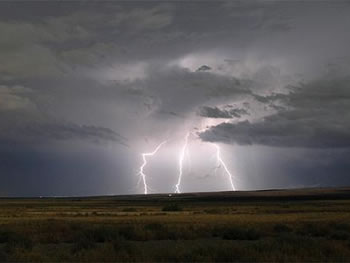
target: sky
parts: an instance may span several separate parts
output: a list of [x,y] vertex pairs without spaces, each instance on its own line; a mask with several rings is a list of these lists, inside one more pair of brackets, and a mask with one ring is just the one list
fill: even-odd
[[[174,193],[178,187],[180,192],[247,190],[282,188],[350,186],[350,1],[290,1],[286,0],[212,1],[145,1],[0,1],[0,196],[66,196],[143,194],[147,183],[147,193]],[[162,143],[155,155],[145,155],[146,164],[140,172],[144,160],[142,154],[153,152]]]

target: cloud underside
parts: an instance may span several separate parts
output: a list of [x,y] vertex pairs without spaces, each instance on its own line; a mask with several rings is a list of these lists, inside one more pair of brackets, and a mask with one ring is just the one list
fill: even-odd
[[25,131],[25,136],[29,138],[39,138],[42,140],[89,140],[95,142],[100,142],[107,141],[116,142],[122,144],[126,146],[126,139],[114,131],[108,128],[85,125],[80,125],[65,123],[59,123],[55,124],[51,123],[43,124],[39,124],[31,123],[24,127]]
[[202,117],[213,118],[227,118],[225,119],[239,118],[243,115],[247,115],[249,113],[244,109],[242,109],[238,108],[226,110],[227,109],[219,109],[218,107],[214,107],[205,106],[201,107],[198,113],[198,115]]
[[340,129],[336,126],[326,125],[323,123],[306,120],[290,120],[281,115],[267,118],[262,122],[257,123],[243,122],[235,124],[224,123],[211,128],[207,131],[200,134],[200,137],[205,141],[217,141],[227,143],[236,143],[242,145],[250,145],[254,144],[281,147],[302,147],[327,148],[350,147],[350,135],[347,131]]
[[47,121],[23,120],[19,122],[2,122],[2,128],[0,132],[0,141],[3,143],[19,142],[20,143],[34,143],[68,141],[82,141],[96,143],[114,142],[122,145],[127,146],[127,139],[122,136],[111,129],[103,127],[87,125],[79,125],[63,121],[59,122]]
[[[164,131],[154,131],[158,125],[168,126],[169,131],[182,132],[180,122],[185,119],[190,123],[194,118],[211,119],[226,119],[224,123],[211,127],[199,136],[204,140],[243,144],[259,144],[283,147],[347,147],[349,143],[349,120],[348,80],[345,75],[335,76],[340,72],[336,62],[330,69],[337,73],[320,80],[309,81],[314,77],[303,66],[319,71],[323,63],[331,57],[347,58],[348,54],[348,5],[343,3],[332,4],[328,3],[309,4],[253,1],[248,3],[238,2],[226,3],[216,6],[209,2],[199,4],[135,2],[131,4],[106,3],[97,8],[89,4],[83,7],[77,7],[68,3],[61,13],[49,6],[45,6],[52,14],[39,16],[40,10],[28,9],[38,15],[28,17],[9,17],[0,20],[0,32],[8,37],[0,38],[0,54],[2,61],[0,68],[0,113],[3,117],[0,121],[0,128],[6,127],[9,134],[17,134],[17,138],[46,138],[52,140],[82,139],[92,141],[98,140],[125,143],[120,134],[131,133],[135,137],[139,138],[150,134],[155,137]],[[298,79],[299,69],[309,77],[307,82],[293,90],[282,93],[281,89],[285,90],[286,77]],[[314,47],[319,43],[323,43],[322,50]],[[199,15],[194,16],[191,10],[196,9]],[[86,104],[93,107],[80,110]],[[99,124],[84,126],[79,123]],[[203,17],[214,17],[207,21]],[[17,122],[11,120],[14,115]]]
[[[263,97],[257,95],[258,102],[278,110],[275,113],[260,120],[252,121],[244,121],[233,123],[224,123],[211,127],[206,131],[200,134],[201,138],[206,141],[217,141],[227,143],[234,143],[242,145],[250,145],[255,144],[282,147],[338,148],[343,147],[350,147],[350,77],[341,77],[343,78],[324,79],[304,84],[299,87],[295,87],[289,94],[275,94]],[[276,107],[277,103],[285,107]]]
[[[214,149],[194,136],[196,131],[201,140],[226,144],[222,149],[222,156],[239,189],[253,189],[313,185],[349,185],[350,127],[350,15],[350,5],[345,1],[251,1],[172,1],[165,3],[161,1],[45,1],[0,1],[0,164],[1,178],[0,195],[40,194],[128,194],[137,192],[135,172],[142,163],[141,152],[148,152],[165,139],[169,141],[147,166],[148,182],[152,190],[165,192],[174,190],[170,182],[176,181],[177,157],[186,133],[190,131],[189,148],[192,170],[186,156],[184,163],[183,191],[196,191],[229,190],[226,177],[214,176],[215,170],[225,172],[212,157]],[[211,174],[199,183],[193,177]]]

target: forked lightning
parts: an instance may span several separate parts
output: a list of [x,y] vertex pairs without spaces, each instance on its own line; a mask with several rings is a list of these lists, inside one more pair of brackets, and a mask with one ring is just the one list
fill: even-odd
[[144,194],[148,194],[148,187],[146,179],[146,174],[144,173],[144,169],[147,164],[147,160],[146,157],[148,156],[152,156],[156,154],[161,147],[162,145],[166,143],[166,141],[163,141],[163,142],[159,144],[153,152],[146,153],[142,153],[143,164],[141,166],[139,172],[139,174],[142,179],[144,186]]
[[179,159],[179,172],[177,184],[175,186],[175,193],[181,193],[180,189],[181,179],[182,181],[183,167],[183,162],[185,155],[188,144],[188,140],[190,133],[188,132],[185,137],[185,142],[180,152]]
[[232,179],[232,175],[228,169],[225,163],[221,157],[220,147],[216,144],[213,144],[216,149],[216,156],[218,161],[222,166],[227,174],[228,175],[232,190],[234,191],[236,190]]
[[[186,153],[188,147],[189,139],[190,134],[195,134],[192,132],[187,132],[184,141],[184,143],[180,151],[178,160],[179,164],[178,177],[177,182],[175,186],[175,193],[181,193],[180,187],[181,185],[183,175],[183,171],[184,161]],[[161,147],[162,145],[166,143],[166,141],[163,141],[163,142],[159,144],[153,152],[145,153],[140,154],[142,155],[143,162],[141,166],[139,171],[140,179],[142,179],[144,186],[144,194],[148,194],[148,187],[146,179],[146,175],[144,172],[144,168],[146,167],[147,163],[147,159],[146,157],[155,155]],[[216,167],[215,171],[216,170],[221,167],[223,167],[228,177],[232,190],[235,191],[236,189],[234,185],[232,175],[229,170],[226,164],[222,158],[221,155],[221,151],[219,145],[215,144],[211,144],[215,147],[216,151],[216,157],[217,161],[220,166]]]

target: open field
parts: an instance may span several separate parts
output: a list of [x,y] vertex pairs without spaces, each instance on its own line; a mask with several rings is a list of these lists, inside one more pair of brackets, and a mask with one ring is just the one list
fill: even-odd
[[273,190],[269,191],[204,193],[169,195],[128,196],[77,198],[0,199],[0,261],[143,261],[210,261],[222,262],[227,261],[289,261],[299,262],[304,261],[350,261],[350,188],[336,188],[330,189]]

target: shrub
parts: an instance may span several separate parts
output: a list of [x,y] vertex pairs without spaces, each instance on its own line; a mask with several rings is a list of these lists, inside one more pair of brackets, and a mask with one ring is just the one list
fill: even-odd
[[5,238],[2,240],[6,242],[5,249],[8,252],[12,251],[15,248],[20,248],[28,250],[31,250],[33,246],[33,244],[32,240],[27,237],[23,235],[17,234],[18,233],[7,232],[7,234],[5,234]]
[[159,231],[163,230],[163,225],[159,223],[151,223],[146,225],[145,224],[145,228],[146,230],[155,231]]
[[0,234],[0,243],[6,243],[10,241],[11,239],[11,235],[12,235],[14,234],[8,231],[1,231]]
[[137,232],[135,231],[135,227],[130,225],[131,226],[125,226],[120,228],[118,232],[121,237],[126,239],[127,240],[135,240],[137,236]]
[[301,226],[302,227],[298,230],[298,234],[314,237],[322,237],[327,236],[329,232],[329,228],[327,228],[321,225],[314,223],[306,223]]
[[91,239],[95,241],[96,242],[102,243],[104,242],[108,242],[119,238],[119,233],[115,228],[111,227],[102,226],[92,230],[91,233]]
[[72,252],[72,253],[76,253],[84,249],[91,249],[95,247],[95,243],[87,238],[83,238],[79,240],[73,245]]
[[204,209],[204,212],[208,214],[218,214],[222,213],[222,210],[217,208],[213,208],[209,209]]
[[331,238],[329,239],[340,240],[350,240],[350,234],[344,231],[336,230],[338,231],[331,232],[329,236]]
[[162,211],[172,212],[173,211],[182,211],[182,209],[179,205],[175,203],[173,203],[165,205],[162,209]]
[[1,249],[0,252],[0,262],[8,262],[7,255],[3,249]]
[[222,238],[228,240],[258,240],[260,237],[260,233],[253,229],[249,229],[233,228],[228,228],[230,229],[226,229],[223,231]]
[[290,232],[292,231],[291,228],[284,224],[276,224],[274,227],[274,231],[279,233],[284,232]]
[[128,208],[123,208],[123,210],[121,211],[126,212],[135,212],[138,210],[136,208],[132,207],[126,207]]
[[330,223],[329,226],[330,228],[335,229],[339,231],[343,231],[350,232],[350,225],[342,223]]

